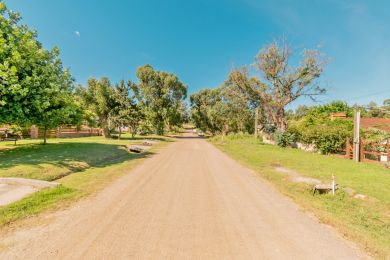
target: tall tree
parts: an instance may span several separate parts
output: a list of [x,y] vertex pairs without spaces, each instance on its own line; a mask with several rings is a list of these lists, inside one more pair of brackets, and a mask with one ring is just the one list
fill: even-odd
[[118,105],[117,101],[115,97],[115,89],[111,84],[108,78],[104,77],[99,80],[91,77],[88,81],[88,85],[86,89],[84,87],[80,86],[77,91],[83,101],[83,105],[88,108],[96,115],[99,127],[102,127],[104,137],[109,138],[111,137],[110,125],[111,115]]
[[322,74],[324,65],[326,64],[326,60],[322,58],[319,50],[304,50],[302,53],[302,58],[298,66],[293,67],[289,65],[293,54],[292,50],[283,42],[274,42],[262,49],[256,57],[254,66],[261,77],[251,76],[246,66],[239,70],[233,70],[229,76],[229,80],[245,91],[252,100],[258,102],[262,107],[271,122],[276,126],[279,131],[284,132],[287,128],[287,117],[285,112],[286,106],[300,97],[305,96],[313,99],[318,95],[324,93],[325,89],[319,86],[317,80]]
[[116,86],[115,93],[115,98],[117,105],[113,111],[111,112],[112,120],[119,130],[119,139],[121,135],[121,128],[126,127],[130,127],[133,137],[137,130],[139,122],[142,118],[142,113],[139,107],[134,100],[134,96],[130,96],[130,92],[131,88],[129,87],[134,83],[130,82],[126,85],[124,81],[122,80],[119,85]]
[[252,124],[254,115],[252,106],[251,105],[242,94],[242,92],[234,86],[229,84],[224,84],[223,86],[213,89],[205,89],[193,94],[190,96],[191,108],[191,118],[196,127],[206,132],[210,132],[212,134],[221,133],[223,136],[230,132],[253,132]]
[[[71,94],[73,83],[69,72],[63,69],[59,54],[58,48],[54,48],[50,51],[44,49],[41,44],[37,39],[37,33],[31,30],[25,25],[19,23],[21,18],[19,14],[8,10],[4,4],[0,1],[0,123],[13,124],[36,124],[44,127],[45,129],[57,126],[70,118],[76,109],[75,104],[70,103],[69,95]],[[43,142],[46,143],[46,137]]]
[[[139,67],[136,72],[139,82],[138,84],[131,84],[134,93],[139,102],[144,108],[146,118],[149,120],[158,135],[164,134],[165,128],[169,124],[169,120],[179,107],[182,101],[186,98],[187,90],[187,86],[179,80],[177,76],[173,74],[161,71],[154,70],[152,66],[146,64],[145,66]],[[171,123],[178,124],[181,122],[172,122]]]

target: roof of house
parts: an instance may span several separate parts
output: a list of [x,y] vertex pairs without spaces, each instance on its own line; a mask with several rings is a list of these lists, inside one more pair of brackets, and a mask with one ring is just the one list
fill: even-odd
[[361,118],[360,123],[361,127],[364,128],[374,128],[382,130],[390,133],[390,119],[384,118]]

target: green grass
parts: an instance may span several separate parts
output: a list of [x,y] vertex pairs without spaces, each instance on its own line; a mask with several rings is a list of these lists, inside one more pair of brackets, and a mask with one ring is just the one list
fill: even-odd
[[0,207],[0,227],[4,227],[18,220],[50,210],[62,208],[83,197],[91,194],[103,188],[108,183],[121,176],[151,154],[157,149],[172,140],[165,138],[158,138],[161,142],[145,154],[130,154],[121,146],[125,144],[136,143],[144,137],[139,137],[134,139],[126,138],[119,140],[105,139],[101,137],[89,137],[87,138],[57,139],[50,139],[48,145],[41,145],[39,141],[33,140],[23,140],[15,147],[10,143],[0,142],[0,177],[20,177],[47,180],[55,180],[62,184],[55,188],[42,190],[26,198],[6,206]]
[[[281,191],[309,211],[315,213],[321,221],[335,227],[346,236],[354,240],[370,253],[379,258],[385,258],[390,255],[390,170],[379,164],[365,163],[357,163],[340,158],[304,152],[300,150],[261,144],[252,137],[225,137],[224,141],[217,137],[210,140],[216,146],[245,165],[255,170],[263,177],[271,182]],[[279,165],[297,172],[304,176],[317,178],[330,184],[333,173],[337,182],[342,188],[347,187],[351,188],[357,192],[369,196],[366,200],[355,199],[347,194],[341,189],[335,196],[329,195],[312,195],[312,186],[303,184],[292,183],[286,175],[275,171],[275,165]]]
[[18,142],[17,146],[13,146],[13,142],[0,142],[0,177],[16,177],[37,179],[51,181],[59,179],[69,174],[85,170],[91,167],[102,167],[128,159],[128,154],[123,145],[136,142],[140,137],[133,140],[125,136],[122,140],[106,139],[99,137],[72,138],[66,139],[49,139],[48,145],[42,145],[40,140],[23,140]]

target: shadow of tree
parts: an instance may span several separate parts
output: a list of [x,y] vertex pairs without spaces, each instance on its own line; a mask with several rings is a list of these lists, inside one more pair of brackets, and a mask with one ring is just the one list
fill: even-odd
[[35,144],[31,144],[5,150],[0,150],[0,177],[23,177],[40,179],[52,181],[58,179],[75,172],[80,172],[92,167],[103,167],[130,160],[140,159],[150,155],[153,153],[133,154],[129,154],[125,148],[120,144],[64,142],[54,143],[45,145]]

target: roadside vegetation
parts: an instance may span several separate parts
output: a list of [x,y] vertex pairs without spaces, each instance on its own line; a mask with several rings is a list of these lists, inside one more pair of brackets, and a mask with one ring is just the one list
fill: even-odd
[[[380,258],[386,258],[390,253],[390,172],[381,165],[369,163],[357,163],[331,156],[324,156],[319,154],[309,153],[297,149],[283,148],[276,146],[263,144],[252,136],[244,135],[229,135],[222,140],[221,136],[215,137],[209,140],[223,151],[245,165],[253,169],[260,175],[273,184],[279,190],[290,197],[305,209],[315,214],[324,223],[334,226],[346,236],[357,242],[365,249]],[[276,167],[282,167],[296,172],[305,177],[310,177],[318,179],[325,183],[331,183],[333,174],[340,188],[334,197],[330,194],[320,195],[313,195],[313,185],[292,182],[287,175],[276,170]],[[366,198],[362,199],[355,198],[346,192],[344,188],[354,193],[364,194]]]
[[[63,67],[60,57],[60,50],[56,47],[48,51],[38,40],[38,33],[24,24],[19,13],[8,9],[4,3],[0,0],[0,78],[0,177],[17,177],[59,182],[63,184],[56,188],[42,190],[20,201],[0,208],[0,227],[17,220],[50,209],[62,207],[65,202],[69,202],[98,190],[111,180],[125,174],[128,170],[169,140],[164,134],[178,132],[188,120],[184,101],[187,94],[187,87],[175,74],[154,69],[151,65],[140,66],[136,71],[137,83],[130,80],[113,83],[106,76],[99,79],[90,76],[86,86],[76,85],[69,69]],[[48,139],[50,132],[62,127],[75,129],[76,135],[81,128],[99,128],[95,134],[104,136],[61,139],[54,138]],[[145,138],[154,138],[162,142],[144,154],[129,154],[124,145],[134,144]],[[36,136],[43,140],[30,139],[32,125]],[[21,137],[23,133],[28,136],[26,140]]]
[[[0,0],[0,67],[0,127],[5,126],[7,130],[6,137],[10,136],[19,137],[24,129],[26,133],[35,124],[43,135],[43,144],[47,143],[47,133],[51,130],[63,126],[75,126],[79,129],[83,126],[101,128],[103,136],[110,139],[113,133],[119,130],[118,139],[121,134],[121,129],[130,129],[133,135],[138,133],[162,135],[170,131],[177,131],[187,119],[185,100],[187,93],[187,86],[173,73],[156,70],[150,65],[140,66],[136,72],[138,83],[122,80],[118,83],[112,83],[106,76],[99,79],[90,76],[86,86],[76,85],[69,69],[64,68],[61,61],[59,47],[48,50],[39,42],[37,32],[22,23],[20,14],[8,9],[4,3]],[[0,133],[2,139],[5,133]]]
[[45,146],[36,141],[24,140],[16,147],[10,142],[0,143],[0,177],[18,177],[51,180],[61,183],[57,188],[44,189],[26,198],[6,206],[0,207],[0,227],[11,224],[17,220],[37,214],[47,210],[59,209],[83,197],[91,194],[101,189],[107,184],[125,174],[132,168],[165,144],[171,140],[167,138],[152,136],[147,137],[161,141],[148,152],[141,154],[128,153],[122,145],[139,143],[144,137],[131,138],[128,134],[120,140],[106,139],[102,137],[58,139],[52,141]]

